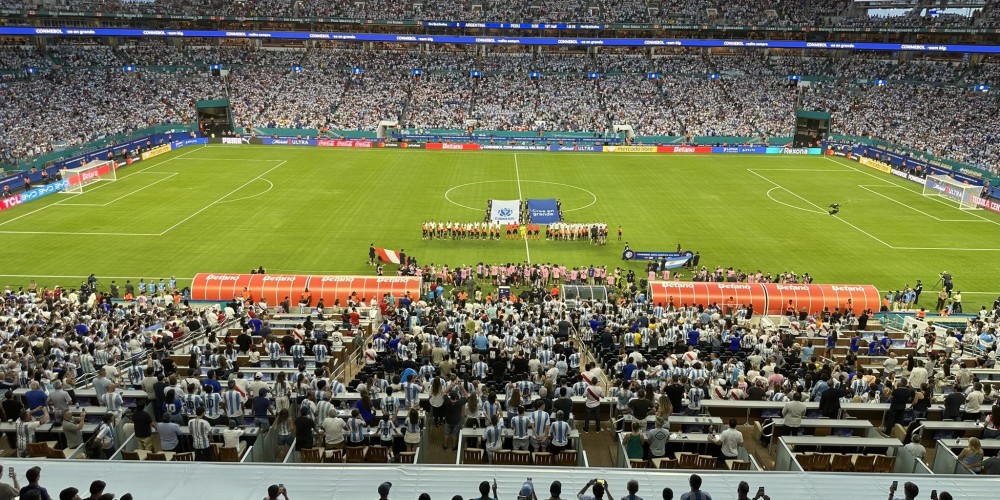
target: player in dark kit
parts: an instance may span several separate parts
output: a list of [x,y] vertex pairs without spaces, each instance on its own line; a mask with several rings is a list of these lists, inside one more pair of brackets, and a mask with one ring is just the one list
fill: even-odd
[[833,203],[829,205],[830,210],[829,211],[830,216],[831,215],[836,215],[840,210],[840,205],[836,203]]

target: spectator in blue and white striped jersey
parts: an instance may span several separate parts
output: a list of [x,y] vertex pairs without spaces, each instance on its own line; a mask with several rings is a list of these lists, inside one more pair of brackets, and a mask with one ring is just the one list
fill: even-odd
[[530,417],[532,425],[530,441],[532,448],[536,451],[546,451],[548,447],[550,436],[551,417],[545,409],[545,401],[539,400],[534,402],[536,410],[530,414]]
[[293,366],[299,366],[304,365],[305,361],[306,349],[305,345],[303,344],[301,340],[296,340],[296,342],[289,350],[293,360],[292,359]]
[[[523,407],[516,410],[518,414],[511,419],[511,428],[513,435],[513,449],[528,451],[529,439],[532,427],[532,423],[530,417],[526,415],[526,411]],[[508,407],[508,411],[512,410]]]
[[569,435],[572,429],[570,425],[565,419],[566,417],[563,411],[556,412],[556,418],[552,423],[550,428],[551,436],[551,449],[552,453],[559,453],[568,447]]
[[313,346],[313,352],[315,363],[317,367],[326,365],[328,361],[329,349],[326,344],[326,341],[320,341]]
[[282,367],[283,363],[281,359],[282,348],[280,343],[273,337],[270,337],[270,341],[267,346],[267,350],[270,362],[272,367]]
[[213,425],[217,425],[221,422],[221,418],[223,414],[223,400],[222,395],[216,392],[212,385],[207,384],[203,387],[204,393],[203,398],[203,402],[205,409],[205,418]]
[[48,422],[49,416],[47,407],[41,407],[42,414],[39,420],[35,420],[28,410],[22,410],[20,417],[15,423],[15,431],[17,439],[17,453],[19,457],[23,458],[27,457],[28,445],[36,441],[35,434],[38,427],[43,423]]
[[237,384],[235,380],[228,380],[228,390],[222,394],[223,404],[225,411],[225,415],[229,418],[234,418],[238,419],[242,418],[243,414],[244,397],[237,389]]
[[124,404],[123,399],[120,393],[116,392],[116,385],[113,383],[108,386],[108,391],[101,397],[101,404],[106,407],[108,412],[117,413],[124,411]]
[[503,428],[498,418],[495,417],[490,420],[490,424],[484,431],[483,437],[482,439],[483,447],[486,451],[487,457],[490,463],[494,463],[493,454],[502,447],[503,442],[502,433]]
[[204,406],[204,398],[197,393],[198,385],[193,383],[187,384],[186,393],[182,399],[183,405],[183,416],[190,418],[195,417],[197,408]]
[[347,425],[348,437],[347,435],[348,446],[363,446],[365,438],[365,431],[367,427],[367,423],[361,417],[360,411],[357,409],[352,409],[351,416],[347,421]]
[[210,440],[211,425],[208,421],[204,419],[204,408],[198,408],[195,419],[189,422],[188,427],[192,440],[196,459],[200,461],[206,461],[211,460],[211,438]]

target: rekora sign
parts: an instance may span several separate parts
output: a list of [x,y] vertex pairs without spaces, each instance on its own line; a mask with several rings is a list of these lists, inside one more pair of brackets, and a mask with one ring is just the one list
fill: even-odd
[[286,145],[309,146],[317,146],[317,139],[280,138],[263,138],[261,142],[265,145]]

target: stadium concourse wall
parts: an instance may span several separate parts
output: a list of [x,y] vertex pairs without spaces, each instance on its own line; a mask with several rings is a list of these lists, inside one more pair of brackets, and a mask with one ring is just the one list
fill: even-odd
[[[207,139],[197,137],[194,132],[165,132],[137,138],[121,144],[117,144],[69,158],[56,161],[36,172],[28,173],[19,173],[0,180],[0,185],[10,186],[12,192],[25,186],[22,177],[27,176],[34,183],[42,184],[40,186],[14,194],[6,198],[0,198],[0,212],[22,204],[31,202],[54,193],[58,193],[87,179],[76,178],[72,179],[60,179],[60,169],[65,168],[75,168],[96,160],[112,160],[114,169],[122,168],[134,163],[152,158],[183,147],[208,143]],[[105,175],[112,166],[109,165],[98,170],[97,175]],[[46,172],[51,183],[43,183],[42,171]]]
[[249,293],[254,302],[265,298],[269,304],[277,305],[287,298],[294,304],[298,304],[301,294],[307,291],[312,295],[313,306],[322,298],[326,306],[331,306],[338,302],[345,305],[352,294],[367,301],[373,298],[380,299],[385,293],[391,293],[396,297],[410,296],[416,298],[420,296],[422,281],[420,277],[395,276],[391,277],[379,276],[285,275],[259,274],[231,274],[199,273],[193,278],[191,288],[191,300],[202,301],[227,301],[241,297],[244,292]]
[[[944,175],[964,184],[983,187],[978,194],[969,193],[963,194],[969,198],[964,200],[966,204],[1000,214],[1000,188],[981,176],[971,175],[969,171],[964,170],[958,171],[917,158],[879,147],[855,143],[831,142],[824,143],[824,155],[844,157],[876,171],[896,176],[921,185],[927,184],[926,175]],[[944,186],[934,185],[938,190],[945,190]],[[950,197],[962,196],[962,193],[953,193]]]
[[783,315],[789,306],[800,312],[804,308],[811,314],[825,310],[850,307],[858,314],[865,309],[880,310],[881,300],[878,289],[871,285],[799,284],[692,282],[654,281],[649,284],[651,303],[666,306],[672,303],[676,308],[685,305],[704,305],[717,304],[723,306],[751,305],[755,314]]

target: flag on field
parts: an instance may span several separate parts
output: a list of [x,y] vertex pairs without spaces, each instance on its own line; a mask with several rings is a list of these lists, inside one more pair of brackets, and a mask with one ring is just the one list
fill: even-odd
[[386,262],[399,265],[401,261],[399,252],[382,248],[376,247],[376,255],[380,261]]
[[491,213],[490,217],[493,222],[505,224],[515,223],[520,221],[520,209],[521,205],[520,200],[491,200]]

